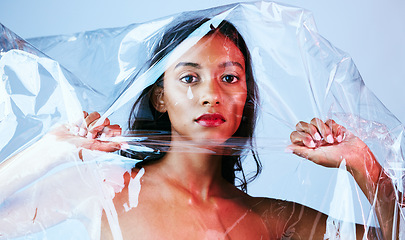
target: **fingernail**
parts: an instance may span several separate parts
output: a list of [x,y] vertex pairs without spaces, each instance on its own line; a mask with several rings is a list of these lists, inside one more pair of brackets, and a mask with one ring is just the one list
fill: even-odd
[[334,141],[332,135],[328,135],[326,139],[326,143],[327,142],[332,144]]
[[311,148],[315,148],[316,145],[315,144],[313,140],[311,140],[309,144],[310,149]]
[[79,133],[78,131],[79,136],[84,137],[86,134],[86,130],[84,128],[80,128]]
[[314,138],[316,141],[320,141],[321,139],[321,137],[319,133],[317,131],[314,136]]
[[87,138],[89,139],[93,139],[93,134],[90,132],[87,133]]
[[342,142],[343,138],[342,135],[338,135],[340,136],[337,136],[336,140],[338,141],[336,142],[340,142],[338,143]]

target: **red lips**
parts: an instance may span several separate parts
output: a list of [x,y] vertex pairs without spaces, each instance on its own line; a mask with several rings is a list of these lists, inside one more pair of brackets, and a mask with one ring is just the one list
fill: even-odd
[[197,118],[196,121],[199,125],[206,127],[215,127],[219,126],[225,122],[225,118],[220,114],[218,113],[214,113],[210,114],[204,114]]

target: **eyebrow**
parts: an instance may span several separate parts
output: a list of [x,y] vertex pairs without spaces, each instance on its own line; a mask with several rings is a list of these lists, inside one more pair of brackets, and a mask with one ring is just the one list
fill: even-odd
[[220,66],[218,67],[224,68],[232,66],[236,66],[243,70],[244,70],[244,68],[241,63],[233,61],[227,61],[218,65]]
[[[236,66],[243,70],[244,70],[244,68],[241,63],[233,61],[227,61],[218,65],[220,66],[218,67],[224,68],[232,66]],[[198,63],[188,62],[178,62],[180,63],[176,64],[175,69],[179,67],[189,66],[199,69],[203,68]]]
[[201,69],[201,67],[198,63],[188,62],[180,62],[174,67],[176,68],[185,66],[189,66],[199,69]]

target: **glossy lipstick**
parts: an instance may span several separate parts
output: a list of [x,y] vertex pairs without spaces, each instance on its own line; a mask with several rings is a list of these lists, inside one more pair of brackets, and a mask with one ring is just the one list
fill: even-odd
[[219,126],[225,122],[225,119],[221,114],[217,113],[214,113],[210,114],[204,114],[199,117],[195,120],[199,125],[206,127],[215,127]]

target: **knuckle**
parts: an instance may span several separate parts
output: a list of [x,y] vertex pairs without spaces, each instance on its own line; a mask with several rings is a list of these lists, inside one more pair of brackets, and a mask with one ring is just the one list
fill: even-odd
[[334,120],[330,119],[328,119],[325,123],[328,127],[333,128],[338,126],[335,122]]
[[299,137],[299,133],[296,131],[295,131],[290,134],[290,138],[291,142],[296,142],[297,141]]
[[311,121],[311,124],[317,126],[317,127],[321,127],[323,123],[324,122],[320,119],[315,117],[315,119],[314,117]]
[[314,125],[310,125],[309,128],[310,133],[314,134],[318,131],[316,127]]
[[290,140],[293,140],[295,133],[295,131],[293,131],[290,135]]
[[101,115],[97,112],[92,112],[90,115],[93,117],[99,118],[100,116]]
[[299,128],[300,129],[304,127],[306,123],[307,122],[301,121],[299,121],[296,125],[297,130]]
[[304,140],[303,140],[305,143],[309,143],[313,140],[311,136],[306,135],[305,137],[304,135]]

